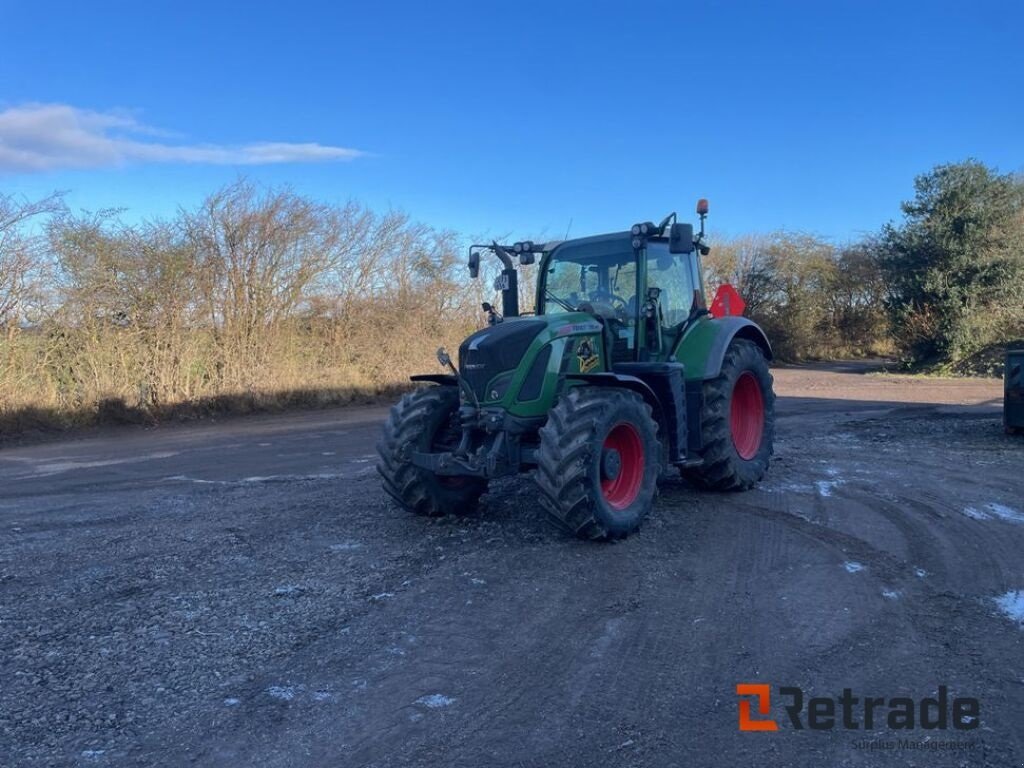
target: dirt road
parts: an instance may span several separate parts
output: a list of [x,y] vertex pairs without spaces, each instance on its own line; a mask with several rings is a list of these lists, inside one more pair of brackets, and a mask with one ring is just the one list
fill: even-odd
[[[779,417],[776,459],[762,487],[740,495],[702,494],[672,479],[640,535],[605,546],[570,540],[546,523],[529,480],[497,482],[477,517],[424,520],[403,513],[384,498],[373,470],[373,447],[383,409],[339,410],[152,431],[130,429],[0,453],[0,765],[457,766],[1020,765],[1024,751],[1024,442],[1001,434],[997,382],[940,381],[867,375],[853,366],[776,370]],[[979,728],[939,730],[796,730],[773,699],[774,733],[738,733],[736,683],[800,687],[808,696],[932,697],[939,687],[980,700]],[[868,748],[898,738],[918,744],[916,749]],[[927,745],[955,739],[971,745],[939,750]]]

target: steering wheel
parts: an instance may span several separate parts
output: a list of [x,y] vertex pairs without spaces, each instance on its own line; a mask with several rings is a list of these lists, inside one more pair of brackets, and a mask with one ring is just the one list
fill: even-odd
[[598,289],[591,293],[591,301],[607,301],[617,313],[624,313],[628,312],[629,302],[620,296],[609,291]]

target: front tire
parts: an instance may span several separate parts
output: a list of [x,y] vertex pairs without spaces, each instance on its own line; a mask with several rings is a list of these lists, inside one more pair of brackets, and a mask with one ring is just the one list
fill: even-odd
[[662,453],[650,407],[636,393],[617,388],[573,387],[551,409],[546,425],[541,428],[536,479],[544,508],[559,526],[585,540],[623,538],[638,529],[651,508],[656,491]]
[[704,384],[704,403],[701,415],[701,425],[704,448],[702,452],[703,466],[683,472],[684,477],[700,488],[723,491],[748,490],[765,476],[772,453],[775,421],[773,381],[763,352],[754,342],[735,338],[730,344],[724,359],[720,376]]
[[377,469],[383,480],[384,490],[406,509],[419,515],[430,516],[470,513],[476,509],[480,496],[487,490],[487,481],[478,477],[438,476],[411,463],[412,452],[438,452],[453,449],[458,442],[460,431],[457,421],[459,400],[457,388],[447,386],[431,386],[405,395],[391,410],[377,446],[379,457]]

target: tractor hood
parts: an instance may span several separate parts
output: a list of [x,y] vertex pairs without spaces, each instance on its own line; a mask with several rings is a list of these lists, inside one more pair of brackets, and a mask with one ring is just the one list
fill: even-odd
[[[554,342],[582,334],[600,334],[602,325],[586,313],[573,312],[509,319],[476,332],[465,339],[459,349],[459,372],[473,390],[480,402],[500,400],[513,381],[519,385],[524,384],[534,363],[538,364],[537,376],[544,376],[543,355],[551,356],[551,350],[543,351]],[[561,355],[564,345],[558,344],[557,355]],[[518,385],[512,389],[518,394]]]
[[532,318],[511,318],[505,321],[476,332],[465,339],[459,349],[459,364],[460,372],[480,401],[486,400],[486,385],[498,374],[516,369],[531,343],[549,324],[543,320]]

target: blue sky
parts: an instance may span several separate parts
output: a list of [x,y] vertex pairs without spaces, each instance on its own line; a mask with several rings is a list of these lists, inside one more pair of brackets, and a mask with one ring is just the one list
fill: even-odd
[[34,195],[65,188],[74,208],[127,207],[131,217],[158,216],[198,202],[204,195],[241,174],[330,201],[357,199],[377,208],[399,207],[422,221],[472,234],[563,235],[571,220],[574,236],[612,230],[677,209],[689,213],[697,196],[711,199],[713,229],[730,233],[786,228],[847,240],[899,215],[898,203],[912,194],[912,178],[934,165],[974,156],[1005,171],[1024,171],[1024,5],[1017,2],[560,3],[332,2],[27,2],[0,0],[5,42],[0,51],[0,191]]

